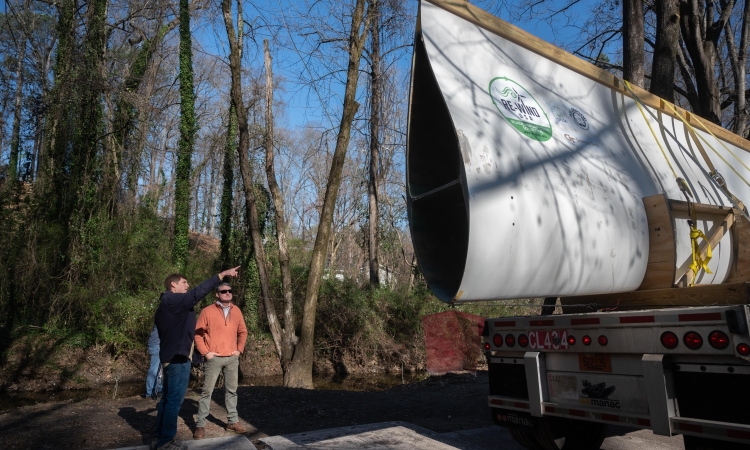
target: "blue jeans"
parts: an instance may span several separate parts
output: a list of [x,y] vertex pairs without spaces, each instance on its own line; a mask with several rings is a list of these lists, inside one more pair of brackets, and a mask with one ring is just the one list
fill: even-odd
[[158,344],[154,346],[149,346],[148,350],[151,357],[150,360],[150,364],[147,376],[146,385],[146,397],[154,397],[162,391],[162,386],[158,376],[160,365],[159,351],[160,347]]
[[186,359],[185,362],[177,363],[170,363],[167,367],[163,369],[163,388],[162,397],[157,407],[157,422],[155,430],[155,436],[157,440],[157,446],[161,446],[169,442],[176,436],[178,415],[187,391],[191,366],[191,362]]

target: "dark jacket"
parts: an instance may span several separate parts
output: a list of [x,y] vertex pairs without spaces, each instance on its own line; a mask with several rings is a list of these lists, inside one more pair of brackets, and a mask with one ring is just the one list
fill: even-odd
[[193,342],[196,325],[194,306],[221,283],[220,278],[217,274],[185,293],[175,293],[168,291],[162,293],[155,317],[155,322],[160,339],[160,361],[164,363],[171,361],[174,357],[180,355],[188,359]]

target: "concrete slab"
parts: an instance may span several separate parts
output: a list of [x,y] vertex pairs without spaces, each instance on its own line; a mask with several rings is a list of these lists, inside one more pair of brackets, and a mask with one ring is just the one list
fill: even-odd
[[344,450],[365,448],[375,450],[480,450],[479,448],[451,437],[442,435],[412,424],[401,422],[385,422],[380,423],[339,428],[263,438],[259,440],[267,446],[269,450],[309,450],[313,449],[328,450]]
[[483,450],[527,450],[516,442],[511,435],[508,429],[498,426],[490,426],[481,428],[465,430],[461,430],[439,434],[442,436],[455,439],[475,446]]
[[[182,441],[190,450],[256,450],[256,448],[246,436],[242,435],[224,436],[223,437],[209,438],[198,440],[188,440]],[[149,450],[149,445],[136,446],[121,448],[115,450]]]
[[[651,430],[639,430],[625,427],[609,426],[607,437],[602,445],[600,450],[684,450],[682,436],[674,436],[670,437],[654,435]],[[496,426],[475,429],[463,430],[440,434],[443,436],[466,442],[484,450],[526,450],[513,439],[507,429]]]

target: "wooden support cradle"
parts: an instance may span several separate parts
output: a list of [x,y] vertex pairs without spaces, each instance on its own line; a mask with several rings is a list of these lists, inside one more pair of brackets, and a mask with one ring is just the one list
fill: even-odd
[[[649,253],[646,273],[640,287],[635,292],[569,297],[560,298],[564,313],[576,313],[615,308],[619,310],[662,308],[677,306],[706,306],[720,304],[745,304],[750,302],[750,223],[730,207],[701,204],[695,204],[697,219],[709,221],[714,224],[705,236],[713,249],[727,233],[731,233],[732,251],[732,265],[728,275],[722,284],[689,286],[694,275],[689,268],[692,259],[689,255],[686,261],[676,261],[675,219],[689,219],[689,208],[687,202],[668,199],[665,195],[659,194],[643,198],[649,229]],[[707,247],[705,242],[701,242],[700,249],[704,257]]]

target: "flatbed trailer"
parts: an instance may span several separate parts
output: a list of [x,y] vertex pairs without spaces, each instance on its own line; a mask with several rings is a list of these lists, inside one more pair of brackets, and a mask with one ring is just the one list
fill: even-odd
[[487,319],[483,341],[489,368],[490,392],[488,401],[494,423],[510,428],[517,440],[529,448],[557,449],[561,448],[598,449],[604,439],[605,423],[653,430],[658,435],[685,435],[686,448],[746,448],[750,442],[750,337],[748,330],[749,306],[743,305],[536,316],[508,317]]

